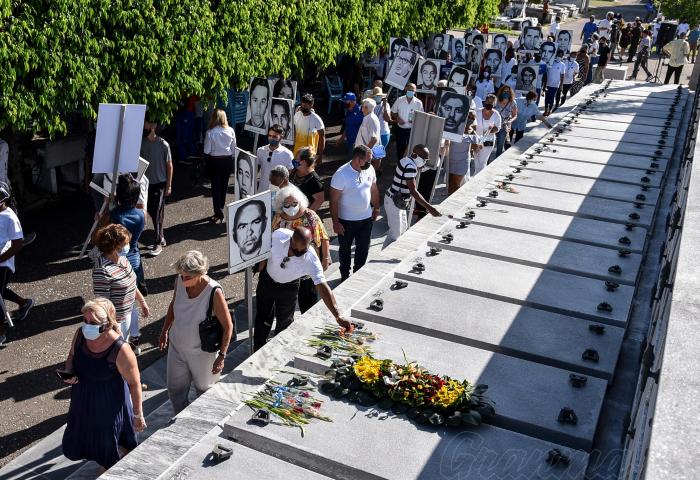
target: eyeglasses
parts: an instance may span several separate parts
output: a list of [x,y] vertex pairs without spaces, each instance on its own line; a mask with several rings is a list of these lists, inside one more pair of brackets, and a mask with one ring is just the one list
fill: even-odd
[[285,256],[282,261],[280,265],[280,268],[284,269],[286,268],[286,264],[290,261],[290,257],[286,256]]
[[407,64],[411,63],[412,58],[407,58],[399,56],[395,58],[397,58],[397,61],[402,64]]

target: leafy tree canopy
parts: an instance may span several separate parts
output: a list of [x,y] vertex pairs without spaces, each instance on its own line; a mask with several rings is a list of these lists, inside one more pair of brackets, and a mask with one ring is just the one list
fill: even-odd
[[497,13],[498,0],[417,1],[413,0],[155,0],[0,0],[0,130],[7,127],[17,131],[45,131],[52,135],[66,132],[66,116],[75,112],[94,119],[99,102],[145,103],[156,118],[166,122],[175,110],[177,101],[183,93],[203,94],[231,87],[243,87],[250,76],[287,75],[300,70],[307,61],[324,68],[331,65],[340,53],[356,56],[388,44],[389,36],[420,38],[456,25],[469,25],[487,21]]
[[700,3],[696,0],[662,0],[657,3],[660,5],[660,10],[665,17],[669,19],[676,19],[680,21],[685,20],[693,27],[700,24]]

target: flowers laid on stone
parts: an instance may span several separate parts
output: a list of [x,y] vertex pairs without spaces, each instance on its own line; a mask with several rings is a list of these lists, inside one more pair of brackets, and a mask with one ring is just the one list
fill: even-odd
[[414,362],[407,362],[403,365],[394,363],[391,359],[376,359],[368,355],[333,362],[333,367],[327,373],[327,381],[320,385],[321,391],[336,398],[346,398],[350,401],[365,406],[373,406],[392,411],[398,415],[404,414],[410,419],[420,424],[429,423],[437,426],[442,425],[457,427],[464,425],[477,426],[495,416],[495,404],[485,396],[488,387],[484,385],[473,385],[466,380],[460,380],[434,374]]
[[316,333],[307,341],[307,345],[316,349],[321,349],[325,348],[329,349],[332,357],[344,358],[350,356],[354,356],[371,355],[372,352],[369,344],[378,338],[371,332],[364,330],[362,324],[356,324],[356,329],[351,333],[341,333],[336,325],[326,325]]

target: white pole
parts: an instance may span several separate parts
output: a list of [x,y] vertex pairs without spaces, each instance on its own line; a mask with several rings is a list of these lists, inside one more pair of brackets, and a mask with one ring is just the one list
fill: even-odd
[[254,352],[254,345],[253,341],[254,337],[254,328],[253,305],[253,267],[247,267],[245,271],[245,291],[246,305],[247,319],[249,327],[249,350],[251,356]]

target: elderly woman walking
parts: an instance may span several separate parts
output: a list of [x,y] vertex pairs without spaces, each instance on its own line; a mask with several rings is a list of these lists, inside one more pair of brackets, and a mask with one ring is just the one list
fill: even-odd
[[[189,404],[188,395],[192,382],[199,396],[219,380],[232,334],[235,330],[221,285],[206,275],[209,267],[208,259],[201,252],[192,250],[186,253],[173,265],[177,274],[173,294],[160,337],[159,344],[161,351],[168,347],[167,366],[167,383],[168,393],[176,415]],[[199,332],[199,325],[206,319],[209,308],[221,325],[223,331],[218,352],[203,352]]]
[[66,429],[63,436],[62,445],[64,455],[71,460],[93,460],[105,469],[110,468],[126,453],[137,446],[136,433],[143,431],[146,426],[142,406],[142,390],[139,371],[135,355],[130,348],[124,346],[124,341],[120,336],[115,307],[110,301],[104,298],[98,298],[83,305],[83,323],[74,336],[64,370],[58,372],[64,382],[71,385],[71,398]]

